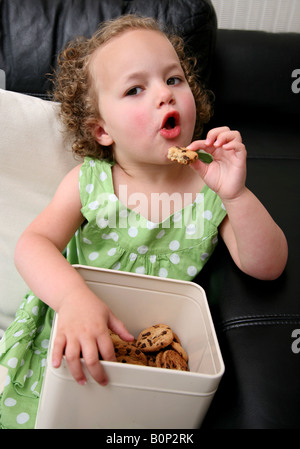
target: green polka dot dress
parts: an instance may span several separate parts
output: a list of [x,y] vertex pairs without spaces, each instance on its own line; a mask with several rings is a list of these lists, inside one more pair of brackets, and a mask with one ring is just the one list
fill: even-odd
[[[80,175],[80,192],[82,203],[82,213],[86,219],[85,223],[81,226],[68,246],[68,259],[73,263],[163,277],[185,280],[192,280],[202,268],[212,253],[218,240],[218,227],[226,214],[220,198],[206,186],[197,196],[194,202],[189,204],[159,224],[151,222],[133,210],[129,209],[119,201],[114,191],[111,168],[111,164],[102,161],[86,158],[82,167]],[[132,201],[148,200],[140,194],[136,194]],[[188,202],[188,194],[185,201]]]
[[38,404],[46,363],[48,346],[54,313],[54,311],[46,305],[30,292],[25,297],[20,306],[15,319],[5,333],[0,343],[0,364],[8,368],[8,372],[6,377],[3,391],[0,397],[0,428],[5,429],[27,429],[34,428]]
[[[71,264],[79,264],[110,269],[190,281],[198,274],[213,252],[218,240],[218,227],[227,214],[219,197],[205,185],[193,202],[187,200],[178,211],[160,223],[153,223],[142,216],[136,211],[128,208],[119,201],[114,191],[112,176],[112,163],[90,158],[85,158],[80,174],[79,184],[82,207],[81,212],[86,219],[67,246],[66,257]],[[25,297],[12,324],[5,333],[0,343],[0,364],[8,367],[8,373],[3,391],[0,398],[0,428],[34,428],[39,397],[42,384],[54,311],[30,292]],[[135,196],[137,202],[144,199],[140,196]]]

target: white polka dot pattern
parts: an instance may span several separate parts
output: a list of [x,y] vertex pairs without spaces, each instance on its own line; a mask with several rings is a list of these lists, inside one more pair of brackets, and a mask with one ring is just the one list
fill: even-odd
[[210,257],[217,243],[218,226],[226,214],[220,199],[216,194],[206,187],[197,195],[193,203],[186,206],[161,223],[153,223],[132,210],[126,208],[118,199],[114,192],[111,168],[111,163],[86,158],[81,170],[80,189],[83,207],[82,211],[87,220],[86,225],[79,230],[68,250],[68,260],[72,263],[87,264],[100,267],[151,275],[189,280],[193,279]]

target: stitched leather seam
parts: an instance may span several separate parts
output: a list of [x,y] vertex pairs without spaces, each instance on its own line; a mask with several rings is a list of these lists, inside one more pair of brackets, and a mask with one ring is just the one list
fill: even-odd
[[219,329],[223,332],[233,329],[242,327],[259,326],[282,325],[300,325],[300,314],[284,314],[282,315],[269,315],[237,317],[219,324]]
[[254,314],[248,315],[240,315],[230,319],[224,321],[225,323],[227,322],[239,320],[258,320],[279,319],[300,319],[300,314],[298,313],[293,314],[289,313],[284,314],[284,313],[277,314],[275,313],[273,314],[262,314],[252,315]]

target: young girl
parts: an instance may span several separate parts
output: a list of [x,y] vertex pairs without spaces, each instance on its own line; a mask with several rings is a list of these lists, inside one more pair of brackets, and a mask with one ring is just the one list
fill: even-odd
[[[262,279],[275,279],[283,271],[287,258],[287,244],[282,232],[259,201],[246,187],[246,151],[239,133],[226,127],[211,129],[204,140],[196,140],[210,114],[208,95],[198,85],[191,60],[185,57],[181,39],[166,36],[152,19],[125,16],[104,25],[91,39],[79,39],[69,45],[60,57],[55,88],[55,98],[62,104],[62,119],[75,137],[74,152],[85,159],[64,178],[49,206],[26,228],[17,245],[15,259],[17,267],[31,289],[0,345],[1,363],[9,368],[7,382],[1,398],[1,420],[3,428],[34,427],[54,310],[58,315],[58,329],[53,352],[53,366],[58,367],[64,354],[71,372],[78,383],[84,385],[86,378],[80,363],[81,353],[92,377],[103,386],[109,381],[99,360],[99,351],[104,360],[116,360],[108,327],[129,342],[133,338],[123,324],[87,286],[71,264],[76,263],[158,276],[192,280],[207,261],[217,243],[218,229],[238,267],[249,275]],[[212,154],[214,159],[210,166],[198,161],[191,166],[183,166],[167,159],[168,148],[175,145],[187,146],[192,150],[202,149]],[[66,259],[62,254],[67,245]]]

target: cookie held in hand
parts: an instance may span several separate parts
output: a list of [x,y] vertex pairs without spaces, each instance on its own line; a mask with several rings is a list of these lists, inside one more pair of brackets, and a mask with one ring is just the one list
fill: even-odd
[[175,161],[182,165],[188,165],[192,163],[199,158],[196,152],[194,151],[189,150],[183,147],[175,146],[172,147],[168,149],[168,157],[171,161]]
[[213,160],[213,156],[209,153],[208,153],[203,150],[193,151],[186,148],[177,146],[174,146],[168,149],[168,157],[171,161],[175,161],[183,165],[187,165],[191,164],[197,160],[199,160],[206,163],[206,164],[210,164]]

